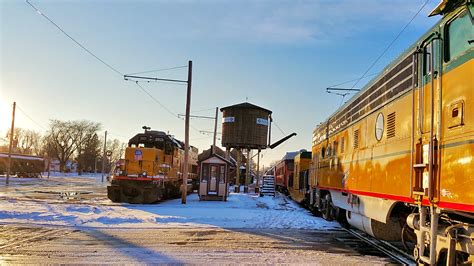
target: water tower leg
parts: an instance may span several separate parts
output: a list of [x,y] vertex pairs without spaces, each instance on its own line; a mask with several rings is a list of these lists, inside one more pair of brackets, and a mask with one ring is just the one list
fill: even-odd
[[247,149],[247,153],[246,168],[245,184],[244,189],[244,193],[248,193],[249,191],[250,172],[250,149]]
[[233,192],[240,193],[240,175],[241,157],[241,153],[240,149],[237,149],[237,159],[236,174],[236,178],[235,191]]
[[257,159],[257,163],[256,180],[255,193],[259,193],[259,186],[260,182],[258,181],[260,181],[259,168],[260,151],[260,149],[258,150]]

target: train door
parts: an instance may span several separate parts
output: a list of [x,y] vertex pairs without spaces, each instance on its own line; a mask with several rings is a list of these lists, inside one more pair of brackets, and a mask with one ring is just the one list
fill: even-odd
[[412,196],[418,207],[419,226],[415,231],[417,238],[417,245],[414,250],[414,256],[417,261],[432,265],[436,262],[437,256],[436,248],[439,214],[436,207],[436,203],[439,197],[439,153],[438,144],[440,140],[441,102],[441,44],[439,33],[434,32],[420,44],[414,57],[417,73],[417,88],[413,88],[413,128],[412,137],[414,153],[412,159],[413,165]]
[[439,159],[438,144],[440,139],[441,101],[441,43],[438,33],[434,33],[420,45],[416,56],[418,79],[418,87],[416,91],[414,87],[414,125],[413,130],[414,144],[414,179],[412,183],[413,189],[412,197],[417,201],[428,201],[434,204],[439,197],[439,174],[438,163]]

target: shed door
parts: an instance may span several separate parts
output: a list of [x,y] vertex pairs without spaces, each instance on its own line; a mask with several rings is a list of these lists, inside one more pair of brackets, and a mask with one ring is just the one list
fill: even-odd
[[220,168],[218,164],[211,164],[210,167],[210,179],[208,183],[209,189],[208,188],[209,194],[213,193],[217,193],[218,186],[219,182],[219,176],[220,178],[219,170]]

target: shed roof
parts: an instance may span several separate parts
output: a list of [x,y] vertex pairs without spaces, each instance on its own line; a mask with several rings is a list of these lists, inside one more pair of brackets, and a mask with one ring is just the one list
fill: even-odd
[[214,152],[212,152],[212,145],[211,148],[207,150],[205,150],[200,154],[198,156],[198,162],[200,162],[204,161],[209,158],[214,156],[219,158],[223,160],[232,166],[235,166],[235,164],[232,160],[227,160],[226,158],[225,151],[216,146]]
[[227,109],[241,109],[239,108],[246,109],[259,109],[267,112],[270,114],[273,112],[269,110],[253,104],[246,102],[243,103],[237,104],[221,108],[220,110],[223,111]]

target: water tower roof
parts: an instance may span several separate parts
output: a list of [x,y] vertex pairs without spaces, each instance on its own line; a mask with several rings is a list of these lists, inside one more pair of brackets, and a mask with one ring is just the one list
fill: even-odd
[[270,114],[273,112],[269,110],[253,104],[246,102],[243,103],[237,104],[221,108],[220,110],[223,111],[227,109],[236,109],[240,108],[247,109],[259,109],[267,112]]

